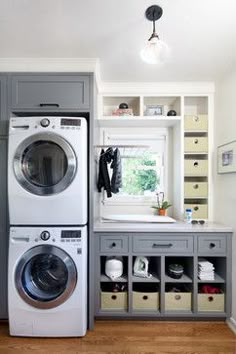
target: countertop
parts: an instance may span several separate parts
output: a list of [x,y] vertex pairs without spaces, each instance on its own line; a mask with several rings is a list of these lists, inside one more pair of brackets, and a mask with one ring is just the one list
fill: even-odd
[[182,221],[178,221],[174,223],[142,223],[114,222],[101,222],[99,221],[94,224],[94,232],[154,232],[181,232],[192,233],[221,232],[229,233],[233,231],[232,228],[224,225],[210,222],[207,222],[203,225],[196,225],[188,224]]

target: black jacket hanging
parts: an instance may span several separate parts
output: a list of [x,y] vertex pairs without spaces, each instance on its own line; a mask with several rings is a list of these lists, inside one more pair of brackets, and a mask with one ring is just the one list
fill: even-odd
[[113,159],[111,166],[111,167],[113,170],[113,172],[111,180],[111,191],[116,194],[119,193],[119,188],[123,187],[122,186],[122,169],[120,152],[118,148],[116,148],[114,152]]
[[99,192],[101,192],[103,187],[105,191],[106,189],[107,197],[109,198],[112,196],[111,189],[110,177],[109,176],[107,164],[110,163],[113,155],[113,151],[112,148],[108,148],[105,152],[103,148],[101,151],[99,162],[99,170],[97,186]]

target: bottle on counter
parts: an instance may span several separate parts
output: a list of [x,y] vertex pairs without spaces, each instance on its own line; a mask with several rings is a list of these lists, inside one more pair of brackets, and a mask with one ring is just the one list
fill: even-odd
[[191,223],[192,219],[192,209],[190,208],[186,208],[185,211],[185,222],[187,223]]

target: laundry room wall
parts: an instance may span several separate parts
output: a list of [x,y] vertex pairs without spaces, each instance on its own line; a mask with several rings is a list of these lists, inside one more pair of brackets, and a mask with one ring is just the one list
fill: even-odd
[[[217,146],[236,140],[236,103],[235,99],[236,85],[236,70],[231,70],[223,79],[216,84],[215,115],[215,134],[214,173],[214,220],[221,223],[232,226],[234,233],[232,251],[233,266],[232,274],[236,274],[236,221],[235,216],[236,194],[236,173],[221,174],[217,174]],[[232,277],[232,297],[233,301],[232,306],[232,323],[236,329],[236,281],[235,277]]]

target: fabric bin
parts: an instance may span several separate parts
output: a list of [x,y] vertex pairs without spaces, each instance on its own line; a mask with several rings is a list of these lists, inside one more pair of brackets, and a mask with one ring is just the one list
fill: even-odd
[[198,311],[213,311],[224,312],[224,294],[198,294]]
[[191,311],[191,301],[192,293],[190,292],[166,292],[165,295],[165,310],[182,310]]
[[184,209],[189,208],[193,209],[192,210],[192,219],[207,219],[208,215],[208,205],[206,204],[201,204],[198,203],[194,204],[184,204]]
[[133,291],[133,309],[139,309],[139,310],[143,309],[158,310],[159,308],[159,293],[157,292],[141,292]]
[[194,159],[185,159],[184,164],[184,172],[186,176],[207,176],[208,174],[208,160]]
[[207,198],[208,194],[208,186],[207,182],[185,182],[184,185],[184,197],[187,198],[191,198],[198,197]]
[[185,115],[184,120],[184,130],[187,131],[206,131],[208,128],[208,115],[204,114],[200,114],[198,115]]
[[208,150],[208,138],[206,137],[198,137],[194,136],[196,137],[185,137],[184,140],[184,151],[192,153],[191,152],[195,153],[200,152],[207,152]]
[[127,298],[128,300],[127,292],[101,292],[101,309],[107,309],[126,310],[128,306]]

